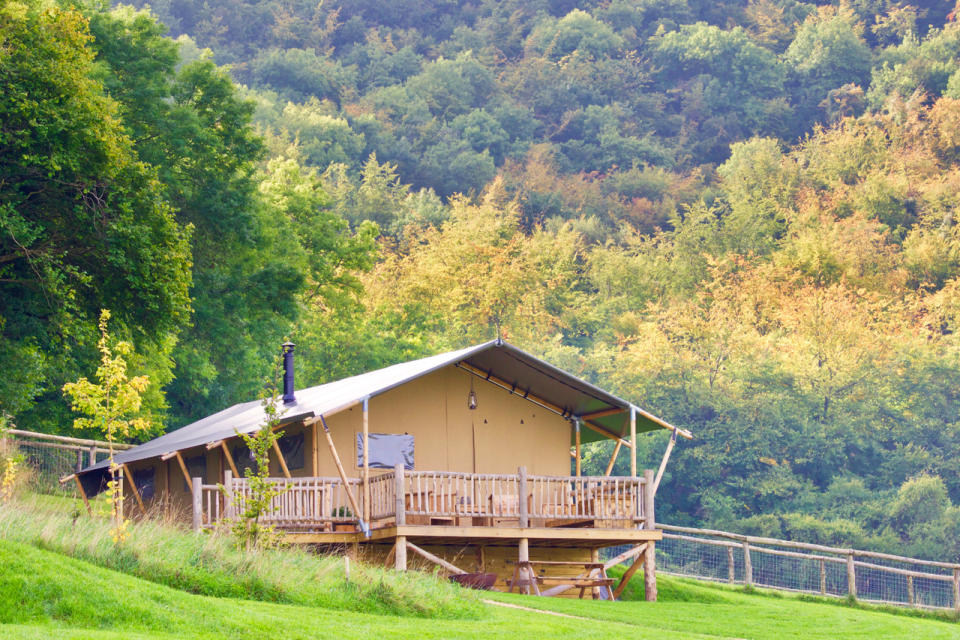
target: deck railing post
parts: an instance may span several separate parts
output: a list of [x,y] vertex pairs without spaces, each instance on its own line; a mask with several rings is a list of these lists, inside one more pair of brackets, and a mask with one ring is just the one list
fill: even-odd
[[192,480],[192,493],[193,515],[193,531],[199,531],[202,526],[202,478],[193,477]]
[[[652,602],[657,600],[655,545],[654,540],[649,540],[644,555],[644,576],[645,600]],[[643,493],[644,497],[644,528],[650,530],[656,529],[654,503],[654,471],[648,468],[644,473]]]
[[527,486],[527,474],[525,465],[518,468],[518,500],[520,527],[525,528],[529,526],[529,518],[527,497],[528,493]]
[[848,553],[846,561],[848,588],[848,594],[850,598],[855,599],[857,598],[856,576],[855,572],[854,555],[853,553]]
[[395,522],[397,526],[405,525],[405,493],[404,464],[396,464],[394,469],[395,479]]
[[230,469],[224,471],[224,516],[225,520],[230,521],[233,519],[234,515],[233,490],[233,473]]

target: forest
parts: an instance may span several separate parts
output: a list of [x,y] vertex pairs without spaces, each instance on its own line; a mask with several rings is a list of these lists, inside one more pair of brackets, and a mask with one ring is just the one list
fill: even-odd
[[[144,401],[156,435],[258,394],[283,339],[297,342],[299,387],[490,339],[498,335],[695,433],[674,452],[657,501],[661,521],[960,560],[960,117],[960,28],[951,2],[753,0],[534,0],[414,1],[160,0],[135,7],[98,0],[6,0],[0,8],[0,421],[24,429],[67,434],[72,421],[62,386],[96,369],[99,310],[111,310],[111,332],[135,345],[131,369],[151,380]],[[665,432],[641,438],[641,464],[656,467],[667,443]],[[612,445],[588,446],[586,473],[603,473]],[[624,455],[614,473],[629,473]]]

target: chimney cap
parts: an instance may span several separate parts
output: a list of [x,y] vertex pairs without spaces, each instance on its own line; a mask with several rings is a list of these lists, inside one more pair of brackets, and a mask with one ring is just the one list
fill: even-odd
[[296,345],[290,341],[289,340],[281,344],[284,351],[284,352],[291,351],[293,350]]

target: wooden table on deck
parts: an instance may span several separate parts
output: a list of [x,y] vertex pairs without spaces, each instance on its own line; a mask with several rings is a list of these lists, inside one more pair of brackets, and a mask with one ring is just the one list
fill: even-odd
[[[513,591],[514,586],[521,587],[533,588],[536,595],[553,595],[540,590],[540,585],[552,585],[558,587],[580,587],[579,597],[582,599],[587,588],[591,589],[593,599],[613,599],[611,588],[615,580],[607,576],[605,567],[603,563],[590,561],[579,562],[575,561],[517,561],[510,585],[509,593]],[[581,567],[585,568],[585,573],[577,576],[540,576],[536,574],[534,566],[570,566]],[[529,578],[522,578],[521,570],[528,572]],[[606,597],[601,597],[605,589]]]

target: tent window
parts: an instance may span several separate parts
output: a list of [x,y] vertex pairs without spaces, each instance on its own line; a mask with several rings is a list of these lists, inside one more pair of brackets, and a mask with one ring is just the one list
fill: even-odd
[[294,470],[303,469],[305,465],[304,448],[304,433],[293,435],[287,435],[283,436],[278,440],[278,444],[285,461],[289,470]]
[[[188,472],[190,478],[199,477],[205,481],[206,475],[206,459],[204,455],[184,459]],[[189,493],[190,489],[185,480],[183,484],[184,491]]]
[[147,501],[153,499],[155,492],[155,469],[152,467],[133,471],[133,480],[136,487],[143,501]]
[[[370,466],[372,468],[387,469],[393,469],[396,464],[403,464],[405,469],[414,470],[414,436],[407,434],[393,434],[369,433]],[[357,445],[357,466],[362,467],[364,462],[363,457],[363,435],[359,432],[356,437]]]
[[251,451],[246,445],[241,443],[236,445],[232,448],[232,455],[240,477],[246,477],[246,470],[249,469],[254,473],[256,469],[256,464]]

